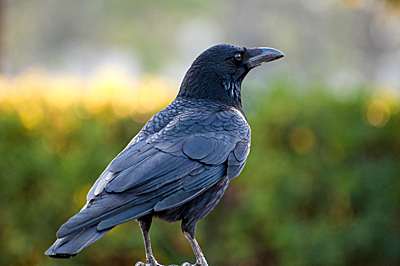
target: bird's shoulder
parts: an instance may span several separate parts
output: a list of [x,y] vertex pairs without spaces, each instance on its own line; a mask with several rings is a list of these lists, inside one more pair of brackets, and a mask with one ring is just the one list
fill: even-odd
[[153,116],[131,142],[128,147],[140,141],[145,140],[148,142],[159,142],[194,134],[211,136],[221,138],[238,137],[243,140],[250,140],[251,131],[243,112],[234,107],[215,102],[211,102],[203,99],[193,99],[177,98],[163,110]]

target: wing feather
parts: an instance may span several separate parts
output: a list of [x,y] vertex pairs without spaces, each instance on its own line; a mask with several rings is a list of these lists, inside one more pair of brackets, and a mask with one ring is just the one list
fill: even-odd
[[169,209],[183,204],[189,201],[202,193],[207,189],[205,188],[201,188],[203,189],[199,189],[192,191],[187,191],[182,189],[175,193],[165,198],[159,202],[154,206],[154,210],[158,212],[161,211]]
[[[78,232],[83,229],[97,224],[97,230],[106,230],[119,224],[139,217],[153,211],[161,211],[183,204],[196,197],[215,184],[226,175],[230,178],[236,177],[244,166],[250,148],[250,130],[243,116],[238,115],[239,111],[225,110],[217,112],[200,112],[185,113],[172,118],[162,120],[158,117],[154,117],[144,128],[109,165],[102,174],[89,192],[87,198],[89,202],[86,207],[61,227],[58,233],[59,237],[64,237]],[[157,132],[150,127],[158,127]]]

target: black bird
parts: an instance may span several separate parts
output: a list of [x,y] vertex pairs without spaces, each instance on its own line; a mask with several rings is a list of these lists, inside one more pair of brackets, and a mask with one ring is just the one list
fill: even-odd
[[239,175],[245,164],[250,148],[250,136],[251,132],[242,108],[241,97],[241,83],[251,69],[264,63],[275,60],[284,56],[280,51],[270,48],[248,48],[222,44],[214,46],[202,53],[193,63],[184,77],[178,96],[170,105],[152,117],[121,153],[111,162],[97,180],[87,195],[87,203],[82,210],[63,224],[57,233],[57,241],[44,253],[55,258],[69,258],[100,238],[117,225],[136,219],[142,231],[145,245],[147,263],[139,262],[135,265],[156,266],[160,265],[153,256],[150,242],[149,231],[153,217],[157,217],[167,222],[181,221],[181,228],[193,249],[197,266],[207,266],[207,262],[194,236],[197,221],[206,216],[218,203],[225,191],[231,179]]

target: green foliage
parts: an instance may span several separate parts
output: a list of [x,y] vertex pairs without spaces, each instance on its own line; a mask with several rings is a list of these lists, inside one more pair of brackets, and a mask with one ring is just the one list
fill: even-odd
[[[219,241],[214,248],[222,247],[213,259],[221,264],[227,259],[218,254],[234,254],[236,258],[225,265],[233,265],[234,261],[257,259],[246,265],[396,265],[400,262],[399,192],[400,184],[400,154],[399,115],[392,115],[386,126],[379,128],[368,125],[365,120],[364,105],[369,102],[367,93],[361,92],[351,99],[341,103],[323,89],[315,89],[302,95],[283,87],[274,89],[253,117],[249,118],[252,129],[252,150],[242,175],[232,182],[224,202],[236,202],[228,209],[222,202],[207,221],[208,226],[217,225],[216,231],[223,234],[225,243]],[[222,218],[227,222],[217,222]]]
[[[400,265],[400,153],[399,114],[392,114],[384,124],[369,125],[374,118],[367,107],[373,99],[371,93],[361,90],[350,98],[338,100],[327,89],[319,88],[295,92],[295,86],[277,83],[268,95],[263,95],[249,121],[252,128],[252,149],[246,166],[242,174],[232,181],[225,196],[215,210],[198,224],[197,237],[211,265]],[[16,111],[0,109],[0,213],[0,265],[133,265],[137,260],[144,260],[144,249],[139,227],[133,222],[118,226],[103,238],[70,260],[56,260],[46,257],[43,253],[53,242],[59,226],[79,210],[85,204],[85,196],[90,186],[112,158],[123,148],[142,125],[130,118],[104,119],[112,110],[112,106],[104,107],[102,114],[84,119],[77,116],[73,106],[57,115],[75,126],[69,130],[61,130],[55,126],[49,109],[44,108],[45,116],[39,129],[26,129]],[[189,245],[180,232],[179,224],[171,225],[156,221],[151,230],[154,253],[161,263],[180,263],[195,260]]]

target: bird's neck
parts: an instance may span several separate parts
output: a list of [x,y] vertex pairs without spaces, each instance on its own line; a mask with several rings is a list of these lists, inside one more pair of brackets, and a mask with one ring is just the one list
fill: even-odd
[[208,71],[202,72],[196,71],[195,75],[190,69],[186,74],[184,79],[182,82],[178,96],[179,97],[194,99],[205,99],[211,101],[219,102],[225,105],[236,107],[240,110],[242,109],[241,96],[241,86],[242,80],[236,81],[232,81],[228,79],[224,79],[220,77],[214,73]]

